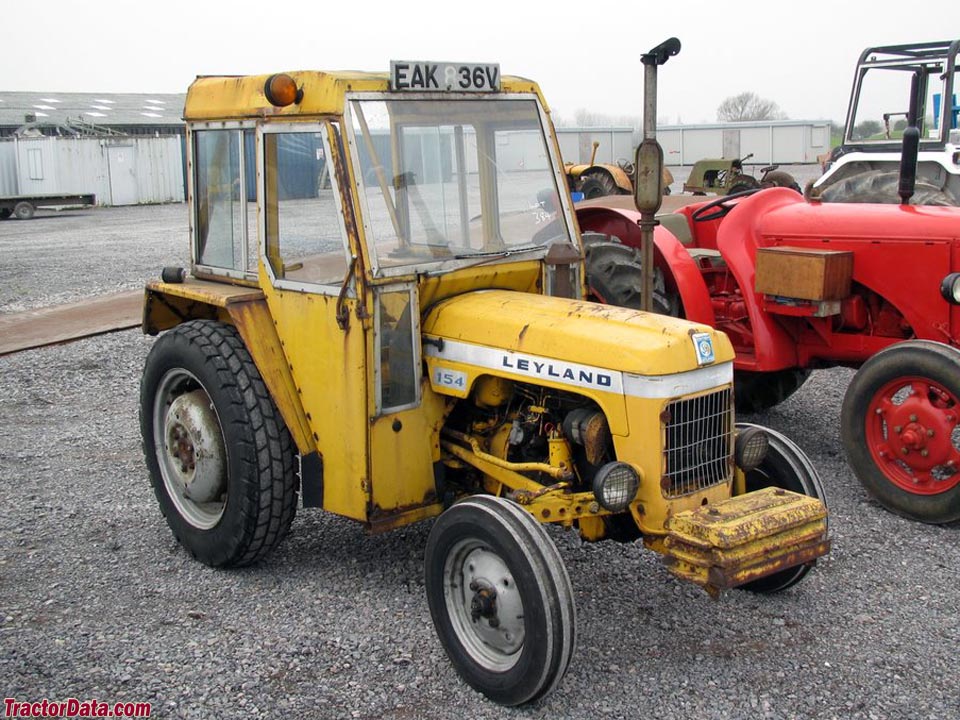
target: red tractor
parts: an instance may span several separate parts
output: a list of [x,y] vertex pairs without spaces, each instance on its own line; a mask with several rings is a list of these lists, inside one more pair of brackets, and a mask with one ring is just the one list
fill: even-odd
[[[784,188],[770,188],[685,206],[657,216],[660,223],[655,229],[654,308],[713,325],[728,334],[736,350],[736,395],[738,409],[754,412],[779,403],[801,386],[812,369],[840,365],[859,368],[844,396],[841,433],[850,462],[866,489],[887,509],[922,522],[946,523],[960,518],[960,207],[821,203]],[[587,267],[592,293],[601,301],[638,307],[641,285],[638,258],[629,248],[641,248],[640,212],[608,203],[580,206],[577,216],[588,247]]]

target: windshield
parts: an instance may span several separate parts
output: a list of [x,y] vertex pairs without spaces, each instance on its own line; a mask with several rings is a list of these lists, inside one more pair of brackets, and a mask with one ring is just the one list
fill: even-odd
[[364,222],[369,250],[378,269],[519,250],[570,239],[571,234],[560,204],[553,159],[547,144],[535,99],[442,100],[401,99],[351,100],[355,170],[364,204]]
[[[956,95],[948,91],[954,86],[953,79],[944,77],[944,65],[942,61],[928,61],[865,69],[847,133],[848,140],[859,143],[900,141],[907,123],[910,109],[911,87],[916,77],[918,97],[917,121],[922,141],[934,141],[941,138],[941,107],[946,95],[956,107]],[[957,128],[957,111],[954,106],[950,112],[948,130]]]

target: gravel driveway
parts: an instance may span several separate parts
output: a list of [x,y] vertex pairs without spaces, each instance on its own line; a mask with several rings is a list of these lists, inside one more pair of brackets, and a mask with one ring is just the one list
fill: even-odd
[[[937,720],[960,717],[960,528],[927,526],[895,517],[870,501],[846,464],[838,435],[839,407],[851,370],[817,371],[801,392],[771,412],[747,418],[786,432],[803,446],[819,469],[828,492],[834,549],[799,586],[770,598],[731,591],[717,601],[675,579],[641,545],[582,544],[572,532],[553,532],[572,577],[579,620],[578,646],[565,682],[540,705],[513,711],[493,705],[460,681],[434,635],[423,590],[422,557],[430,522],[371,538],[357,525],[317,510],[301,511],[286,542],[257,567],[236,571],[214,571],[190,559],[174,540],[158,510],[141,456],[137,416],[138,378],[152,339],[131,331],[0,357],[0,687],[5,698],[151,701],[154,717],[191,718],[598,718],[909,718]],[[141,285],[164,265],[186,261],[186,208],[176,205],[89,210],[0,223],[0,311],[8,312]]]

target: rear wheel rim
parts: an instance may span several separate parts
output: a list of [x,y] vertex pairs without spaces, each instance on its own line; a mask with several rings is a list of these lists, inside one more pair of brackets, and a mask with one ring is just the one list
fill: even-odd
[[888,382],[874,393],[868,406],[865,433],[868,448],[874,462],[888,480],[901,490],[917,495],[933,495],[948,491],[960,484],[960,400],[941,384],[923,376],[906,376]]
[[444,600],[452,628],[461,646],[474,662],[489,672],[507,672],[519,661],[525,636],[524,612],[519,589],[506,562],[486,545],[475,539],[464,539],[457,543],[447,555],[443,573],[443,586]]
[[227,499],[226,485],[227,461],[220,422],[209,394],[197,378],[184,368],[174,368],[165,373],[159,383],[153,406],[153,439],[160,472],[166,492],[179,514],[191,525],[201,530],[210,530],[219,523],[225,510]]

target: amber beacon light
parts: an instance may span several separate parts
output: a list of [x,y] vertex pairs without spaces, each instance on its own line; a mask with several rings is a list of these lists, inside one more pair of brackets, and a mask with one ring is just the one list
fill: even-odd
[[289,74],[274,74],[269,77],[264,86],[264,93],[267,100],[273,105],[279,107],[285,107],[295,103],[299,103],[303,97],[303,92],[302,88],[298,88],[294,79]]

